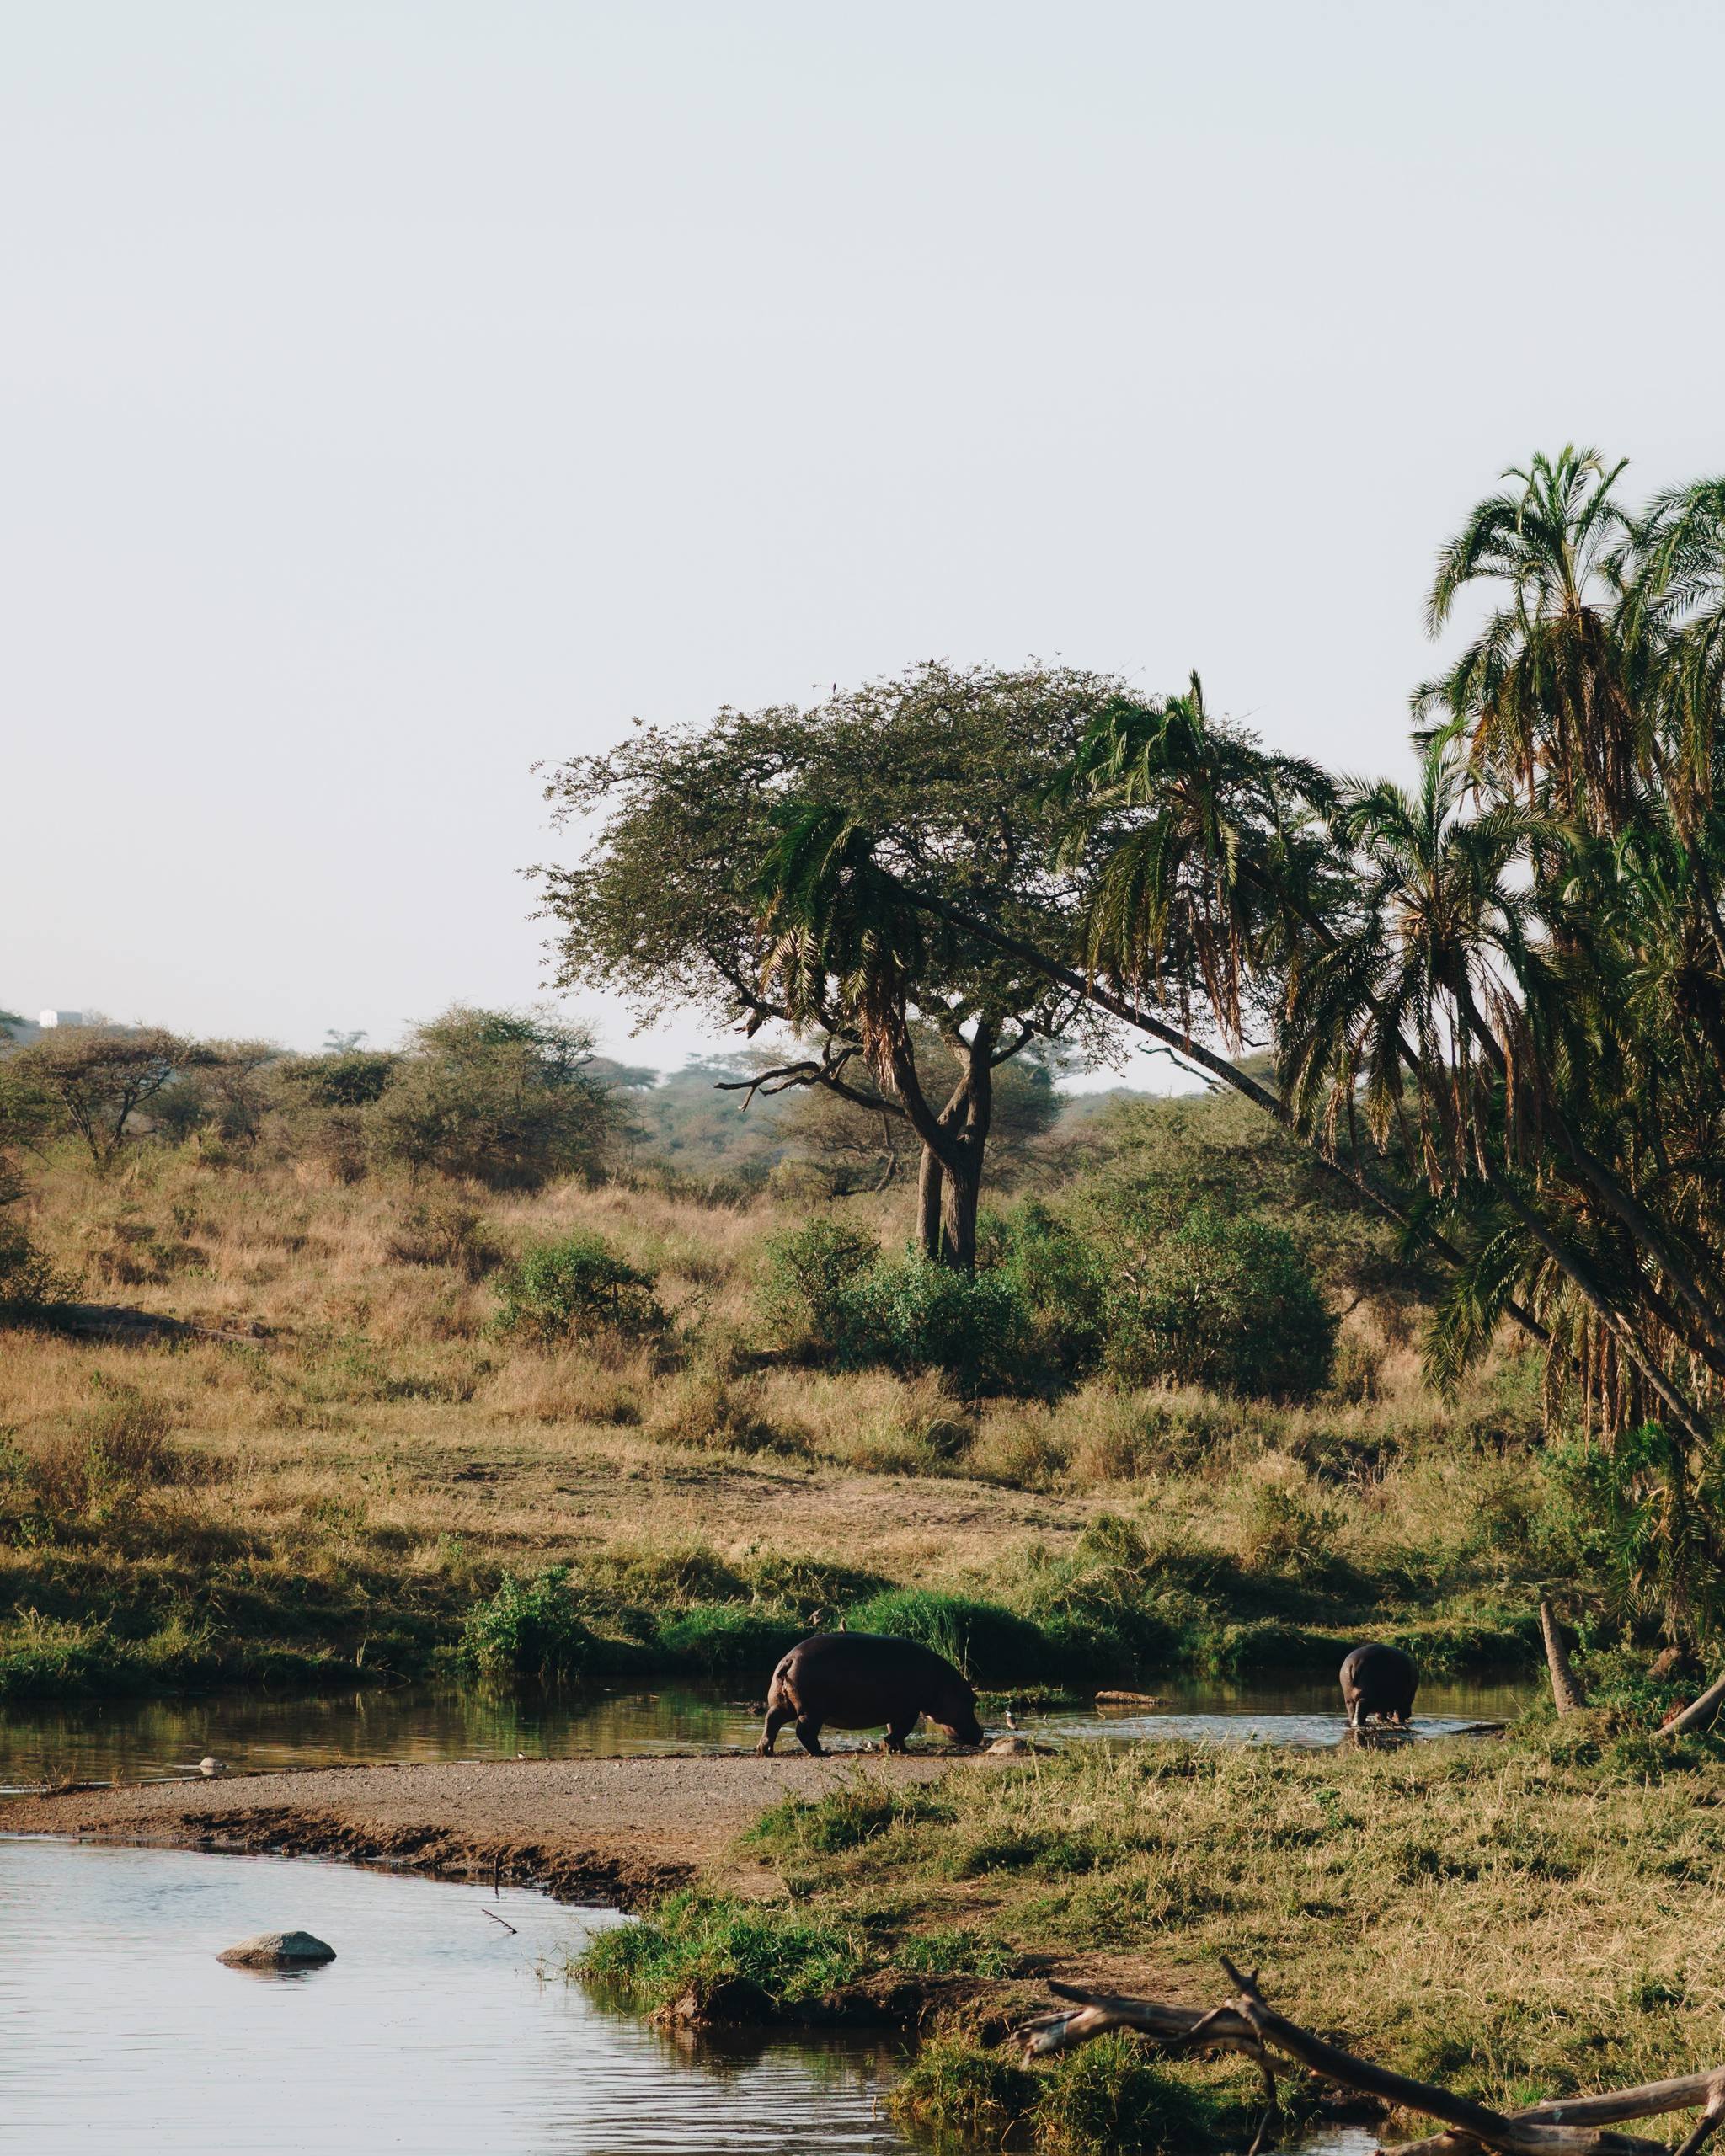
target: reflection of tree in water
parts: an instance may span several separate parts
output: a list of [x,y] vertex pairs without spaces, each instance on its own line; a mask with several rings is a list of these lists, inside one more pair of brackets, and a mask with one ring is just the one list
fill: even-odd
[[195,1772],[200,1758],[214,1751],[236,1772],[328,1763],[554,1756],[653,1750],[753,1748],[757,1717],[745,1700],[683,1686],[601,1698],[579,1693],[416,1684],[275,1696],[223,1692],[190,1699],[23,1703],[0,1723],[0,1786],[35,1786],[48,1782],[150,1779]]

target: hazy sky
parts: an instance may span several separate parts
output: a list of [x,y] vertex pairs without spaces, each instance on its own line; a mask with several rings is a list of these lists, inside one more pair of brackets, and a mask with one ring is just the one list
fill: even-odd
[[[1642,488],[1722,466],[1725,8],[1653,4],[1160,4],[472,0],[8,0],[0,9],[0,1004],[92,1006],[195,1030],[316,1043],[331,1026],[388,1038],[451,1000],[531,1001],[546,971],[521,867],[553,848],[531,764],[608,742],[635,712],[662,721],[807,695],[938,654],[964,661],[1060,657],[1171,688],[1198,665],[1213,706],[1348,769],[1400,760],[1407,689],[1432,665],[1419,612],[1434,547],[1506,464],[1575,437],[1631,456]],[[669,1061],[698,1038],[686,1027],[628,1052]],[[586,1008],[623,1047],[626,1017],[595,1001]]]

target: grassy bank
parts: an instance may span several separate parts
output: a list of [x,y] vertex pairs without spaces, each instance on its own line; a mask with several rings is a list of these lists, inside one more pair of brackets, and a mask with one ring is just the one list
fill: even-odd
[[[90,1299],[173,1316],[227,1336],[133,1345],[13,1326],[0,1337],[0,1693],[162,1689],[260,1678],[280,1683],[417,1675],[468,1650],[505,1669],[535,1668],[534,1641],[511,1639],[509,1604],[557,1572],[565,1668],[593,1681],[663,1669],[762,1679],[814,1607],[927,1636],[995,1687],[1328,1668],[1341,1641],[1366,1630],[1413,1641],[1432,1671],[1526,1654],[1541,1481],[1530,1440],[1537,1417],[1519,1364],[1500,1361],[1452,1403],[1423,1389],[1410,1345],[1363,1334],[1335,1390],[1299,1408],[1091,1381],[1057,1400],[964,1401],[932,1377],[797,1368],[774,1358],[757,1322],[763,1245],[786,1217],[768,1198],[730,1206],[615,1187],[508,1198],[201,1165],[190,1152],[144,1150],[103,1179],[66,1158],[33,1171],[31,1233]],[[495,1267],[513,1252],[576,1228],[596,1230],[654,1276],[671,1324],[653,1342],[605,1337],[550,1348],[496,1331]]]
[[1718,1748],[1701,1739],[1673,1748],[1594,1716],[1578,1727],[1534,1726],[1507,1740],[1328,1754],[1153,1748],[1123,1756],[1084,1747],[1010,1773],[959,1766],[931,1786],[890,1791],[866,1775],[823,1803],[782,1805],[760,1823],[745,1854],[769,1862],[785,1891],[766,1903],[688,1893],[594,1945],[584,1974],[639,2009],[734,2011],[811,2020],[873,2009],[920,2017],[934,2038],[900,2079],[895,2102],[922,2124],[999,2132],[1016,2125],[1055,2145],[1194,2148],[1229,2139],[1253,2106],[1257,2078],[1244,2063],[1156,2066],[1146,2046],[1124,2037],[1028,2073],[989,2040],[1045,2001],[1043,1972],[1208,2005],[1224,1995],[1217,1956],[1260,1967],[1266,1992],[1284,2011],[1386,2063],[1503,2106],[1695,2070],[1720,2057],[1717,2004],[1725,1979],[1725,1837],[1719,1828]]

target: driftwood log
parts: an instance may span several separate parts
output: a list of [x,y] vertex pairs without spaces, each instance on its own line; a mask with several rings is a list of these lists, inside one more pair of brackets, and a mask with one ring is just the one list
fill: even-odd
[[1547,2103],[1507,2116],[1450,2092],[1375,2065],[1288,2021],[1265,2003],[1253,1974],[1244,1974],[1225,1959],[1222,1965],[1236,1994],[1208,2013],[1171,2004],[1099,1993],[1053,1982],[1049,1988],[1069,2005],[1029,2023],[1022,2031],[1026,2060],[1070,2049],[1114,2029],[1135,2028],[1173,2052],[1234,2052],[1252,2060],[1263,2078],[1268,2102],[1250,2155],[1269,2147],[1279,2119],[1276,2073],[1292,2063],[1343,2088],[1438,2121],[1445,2130],[1429,2138],[1396,2145],[1393,2156],[1478,2156],[1485,2149],[1506,2156],[1673,2156],[1664,2145],[1609,2130],[1628,2121],[1690,2110],[1701,2114],[1674,2156],[1694,2156],[1725,2117],[1725,2067],[1640,2087]]

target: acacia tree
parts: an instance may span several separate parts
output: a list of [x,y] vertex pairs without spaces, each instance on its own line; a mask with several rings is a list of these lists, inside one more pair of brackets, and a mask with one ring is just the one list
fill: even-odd
[[381,1161],[477,1181],[495,1188],[537,1188],[556,1176],[596,1176],[620,1121],[608,1086],[595,1071],[592,1038],[585,1027],[563,1023],[546,1014],[457,1006],[414,1029],[377,1097],[362,1113],[361,1125],[370,1154]]
[[[640,728],[617,749],[563,766],[547,787],[563,819],[597,819],[577,865],[541,869],[547,915],[557,922],[560,985],[606,984],[625,995],[644,1022],[679,1006],[753,1033],[776,1021],[795,1031],[798,1050],[742,1083],[744,1097],[803,1086],[903,1123],[917,1150],[916,1241],[926,1256],[964,1269],[975,1264],[977,1205],[993,1117],[995,1071],[1038,1043],[1068,1042],[1080,1056],[1100,1054],[1113,1025],[1076,984],[1060,982],[960,923],[921,928],[882,966],[822,945],[788,917],[764,947],[760,936],[762,857],[798,830],[805,803],[843,799],[866,817],[878,858],[895,872],[935,885],[1001,934],[1060,941],[1071,933],[1087,901],[1087,863],[1060,867],[1052,855],[1060,813],[1046,792],[1098,717],[1124,693],[1109,678],[1063,669],[960,670],[931,663],[896,679],[836,695],[814,709],[724,710],[704,728]],[[919,1037],[939,1043],[940,1055],[917,1054]]]
[[51,1030],[15,1054],[11,1065],[25,1082],[53,1103],[56,1116],[83,1140],[98,1168],[108,1168],[130,1132],[133,1120],[181,1072],[197,1065],[200,1054],[194,1045],[161,1028],[86,1027]]

